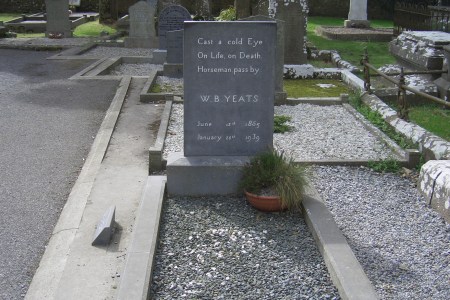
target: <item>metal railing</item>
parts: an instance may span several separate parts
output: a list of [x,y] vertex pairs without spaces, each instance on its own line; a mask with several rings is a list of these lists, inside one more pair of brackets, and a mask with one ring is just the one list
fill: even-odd
[[426,3],[421,4],[404,2],[396,2],[394,8],[394,34],[398,35],[404,31],[414,30],[425,31],[437,31],[450,32],[450,7],[446,6],[430,6]]
[[[430,100],[438,104],[445,106],[446,108],[450,108],[450,102],[445,101],[440,98],[427,94],[414,88],[410,87],[405,84],[405,74],[433,74],[445,73],[446,71],[435,70],[434,71],[409,72],[405,73],[402,66],[400,73],[392,74],[388,75],[380,71],[369,63],[369,58],[368,53],[366,48],[363,57],[361,63],[364,67],[364,88],[366,92],[371,93],[371,84],[370,80],[371,74],[371,69],[378,76],[380,76],[384,78],[397,86],[397,99],[398,109],[397,114],[401,119],[408,120],[408,105],[406,95],[406,90],[420,96],[425,99]],[[389,76],[395,76],[400,74],[399,81]]]

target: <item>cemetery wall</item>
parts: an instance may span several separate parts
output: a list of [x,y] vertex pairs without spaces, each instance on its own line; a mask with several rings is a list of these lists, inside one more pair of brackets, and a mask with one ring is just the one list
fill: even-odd
[[[349,0],[330,0],[312,1],[308,1],[309,5],[309,16],[325,16],[347,18],[349,11]],[[368,0],[368,19],[392,19],[393,15],[394,5],[394,1],[390,0]]]

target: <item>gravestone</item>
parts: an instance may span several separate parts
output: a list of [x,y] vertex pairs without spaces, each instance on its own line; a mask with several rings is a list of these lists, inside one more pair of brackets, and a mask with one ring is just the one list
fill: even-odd
[[275,104],[282,104],[286,102],[287,98],[287,94],[284,90],[283,84],[284,68],[284,21],[280,20],[273,19],[267,16],[260,15],[256,16],[252,16],[247,18],[241,19],[241,21],[276,21],[277,27],[277,37],[276,48],[275,77]]
[[273,140],[274,88],[275,56],[276,22],[238,22],[185,22],[184,41],[184,154],[173,154],[169,156],[167,167],[169,193],[191,195],[225,194],[236,193],[244,164],[249,161],[249,156],[268,150],[272,146]]
[[236,17],[237,19],[241,19],[246,18],[251,16],[251,4],[252,0],[236,0],[234,1],[234,5],[236,12]]
[[370,27],[370,23],[367,19],[367,0],[350,0],[350,5],[349,9],[348,20],[344,20],[344,26],[350,28],[366,28]]
[[69,17],[69,0],[45,0],[46,8],[46,36],[49,37],[65,38],[72,37],[71,25]]
[[182,64],[183,62],[183,42],[184,30],[174,30],[176,31],[171,31],[167,32],[167,62],[169,63]]
[[168,31],[166,35],[167,51],[167,60],[163,66],[163,72],[165,76],[172,77],[183,77],[183,40],[184,30],[177,30],[175,31]]
[[163,9],[159,15],[158,21],[159,49],[167,49],[167,43],[166,36],[168,31],[183,30],[183,22],[186,21],[193,20],[190,14],[184,7],[177,5],[172,5]]
[[307,64],[306,32],[308,8],[307,0],[259,0],[253,7],[253,13],[260,15],[267,15],[272,18],[284,21],[285,22],[284,31],[284,39],[285,43],[284,50],[284,64]]
[[158,40],[156,36],[155,25],[155,19],[156,3],[152,5],[144,1],[140,1],[133,5],[129,9],[129,22],[130,26],[129,37],[125,38],[125,47],[130,48],[154,48],[158,46]]

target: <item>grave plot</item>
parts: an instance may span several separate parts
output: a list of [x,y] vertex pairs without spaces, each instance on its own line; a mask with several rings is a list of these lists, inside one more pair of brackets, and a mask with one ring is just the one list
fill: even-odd
[[300,294],[304,297],[318,299],[340,299],[339,295],[331,280],[325,265],[303,218],[293,213],[264,214],[253,209],[240,197],[215,197],[198,199],[186,198],[170,198],[166,201],[160,232],[160,241],[155,258],[153,278],[150,289],[151,299],[177,299],[185,297],[191,299],[296,299]]
[[[274,146],[278,149],[292,155],[296,161],[318,162],[327,160],[332,161],[367,161],[371,160],[375,161],[389,158],[400,159],[398,153],[387,147],[384,141],[366,129],[363,124],[343,107],[338,105],[328,106],[322,106],[307,104],[300,104],[295,106],[275,106],[275,115],[285,115],[292,118],[287,124],[293,128],[290,132],[273,134]],[[163,158],[167,159],[169,153],[183,151],[183,104],[173,104],[172,111],[163,152]]]

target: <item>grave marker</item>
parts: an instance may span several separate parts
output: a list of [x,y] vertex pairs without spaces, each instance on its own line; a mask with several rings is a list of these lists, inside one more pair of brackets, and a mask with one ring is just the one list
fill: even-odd
[[185,134],[184,156],[242,156],[253,155],[266,150],[272,146],[273,138],[274,91],[275,87],[274,81],[276,30],[276,22],[186,22],[184,36],[184,126]]
[[177,5],[171,5],[162,10],[159,16],[158,21],[159,49],[167,49],[167,43],[166,36],[168,31],[183,30],[183,22],[186,21],[192,20],[190,13],[184,7]]
[[125,47],[132,48],[153,48],[158,46],[158,40],[156,36],[155,25],[155,19],[156,4],[152,5],[144,1],[140,1],[133,5],[129,8],[130,24],[130,29],[129,36],[125,40]]
[[69,17],[69,0],[45,0],[46,8],[46,16],[47,20],[46,25],[46,36],[48,37],[65,38],[72,37],[71,25]]
[[163,66],[163,72],[164,76],[173,77],[178,78],[183,76],[183,40],[184,30],[177,30],[173,31],[168,31],[166,35],[167,39],[167,57],[166,61]]

